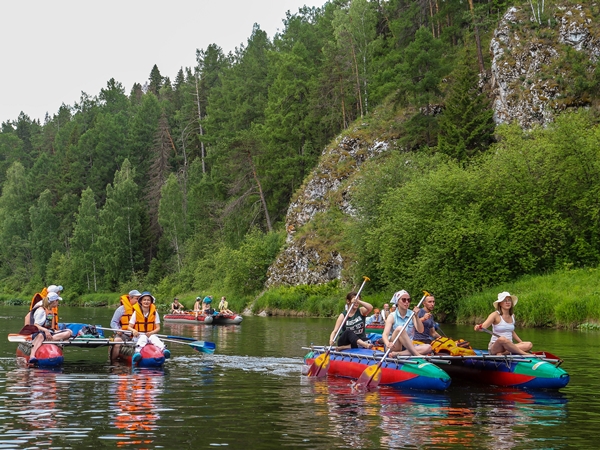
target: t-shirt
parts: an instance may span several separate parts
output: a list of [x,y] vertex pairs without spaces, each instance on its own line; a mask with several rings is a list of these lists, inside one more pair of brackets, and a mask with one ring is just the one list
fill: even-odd
[[392,334],[395,329],[399,327],[403,327],[406,322],[409,322],[405,329],[410,339],[414,339],[413,338],[415,331],[414,322],[412,318],[415,312],[408,310],[405,317],[401,317],[398,309],[392,314],[394,318],[394,323],[392,327]]
[[360,308],[357,308],[356,312],[350,317],[346,321],[342,327],[342,332],[348,329],[352,330],[360,339],[366,339],[365,328],[365,317],[361,313]]
[[120,329],[121,325],[120,321],[125,312],[125,307],[121,304],[115,311],[112,318],[110,323],[110,327],[116,329]]
[[40,307],[35,310],[34,315],[34,324],[44,327],[46,323],[47,318],[47,314],[44,308]]
[[[429,318],[423,322],[424,329],[423,333],[419,333],[416,329],[413,339],[419,341],[427,343],[432,340],[432,336],[430,334],[430,329],[435,328],[435,322],[432,315]],[[421,308],[418,314],[419,318],[423,317],[427,312],[425,308]]]

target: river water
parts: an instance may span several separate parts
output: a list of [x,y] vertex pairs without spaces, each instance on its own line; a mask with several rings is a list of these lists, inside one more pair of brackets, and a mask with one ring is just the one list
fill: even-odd
[[[217,343],[215,355],[199,354],[191,346],[169,343],[172,355],[162,370],[141,370],[109,365],[106,348],[88,349],[65,348],[65,364],[59,371],[20,367],[15,356],[16,344],[0,339],[0,448],[56,449],[107,448],[156,448],[175,449],[224,447],[238,449],[428,448],[534,449],[597,448],[600,441],[599,358],[596,346],[600,333],[528,329],[518,330],[521,338],[534,341],[535,349],[549,351],[564,358],[563,368],[571,374],[571,383],[559,392],[536,392],[454,384],[444,393],[398,391],[384,386],[367,393],[353,391],[349,380],[330,378],[318,380],[301,377],[303,346],[326,343],[334,321],[325,319],[245,317],[240,326],[163,325],[164,334],[183,335]],[[61,321],[108,325],[113,310],[61,307]],[[0,328],[7,333],[20,330],[25,307],[0,307]],[[446,325],[442,327],[446,335],[465,338],[478,348],[486,348],[488,336],[468,328]]]

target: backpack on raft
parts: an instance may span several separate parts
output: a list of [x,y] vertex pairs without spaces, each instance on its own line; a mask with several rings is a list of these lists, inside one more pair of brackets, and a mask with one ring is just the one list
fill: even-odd
[[431,347],[435,354],[442,354],[454,356],[471,356],[475,355],[475,351],[471,348],[470,343],[462,339],[456,341],[445,337],[440,337],[431,342]]
[[84,325],[79,331],[77,334],[77,337],[92,338],[101,338],[100,334],[97,329],[96,326],[92,325]]

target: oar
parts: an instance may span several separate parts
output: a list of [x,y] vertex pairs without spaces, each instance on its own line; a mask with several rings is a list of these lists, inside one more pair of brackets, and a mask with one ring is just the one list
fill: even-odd
[[[310,377],[326,376],[329,367],[330,359],[329,355],[333,346],[330,345],[327,349],[325,353],[323,353],[316,358],[310,368],[307,375]],[[340,332],[349,315],[352,308],[350,307],[347,312],[334,337],[333,341],[336,342]],[[367,276],[363,276],[364,280],[356,296],[359,297],[361,292],[367,281],[371,280]]]
[[211,342],[200,341],[192,340],[193,342],[188,343],[180,340],[172,339],[161,337],[161,340],[169,342],[181,344],[185,345],[189,345],[191,347],[196,351],[205,353],[210,354],[214,353],[215,349],[215,344]]
[[[376,387],[378,386],[381,378],[381,367],[384,361],[387,357],[395,343],[408,325],[409,322],[413,320],[412,315],[404,324],[394,340],[388,348],[379,362],[375,365],[368,366],[363,372],[357,381],[356,385],[366,390],[369,386]],[[427,291],[423,291],[424,295],[416,307],[420,307],[425,298],[430,295]]]
[[[214,353],[216,347],[215,343],[207,341],[200,341],[193,338],[179,336],[163,335],[157,334],[156,336],[164,340],[168,340],[171,342],[175,342],[183,344],[185,343],[180,341],[191,341],[191,343],[187,344],[197,351],[205,353],[210,354]],[[132,332],[128,330],[102,327],[95,327],[102,330],[126,333],[127,334],[132,334]]]

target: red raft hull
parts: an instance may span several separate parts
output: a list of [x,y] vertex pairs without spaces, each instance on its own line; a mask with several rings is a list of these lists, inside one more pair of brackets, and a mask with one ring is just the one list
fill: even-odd
[[133,367],[148,368],[153,368],[162,367],[165,362],[165,358],[162,352],[155,346],[149,343],[142,348],[141,351],[142,358],[137,363],[133,363],[132,359],[133,353],[133,348],[125,346],[125,345],[121,347],[121,352],[119,356],[119,360],[126,364],[132,365]]
[[[42,344],[40,348],[37,350],[36,357],[37,361],[36,365],[40,367],[56,367],[62,365],[64,361],[63,351],[60,346],[53,344]],[[18,357],[25,358],[28,364],[29,363],[31,347],[27,344],[19,344],[17,348],[16,355]]]
[[180,323],[195,324],[200,325],[202,324],[207,325],[213,323],[213,317],[211,316],[200,315],[196,316],[193,314],[187,314],[167,314],[163,316],[163,321],[173,323]]

